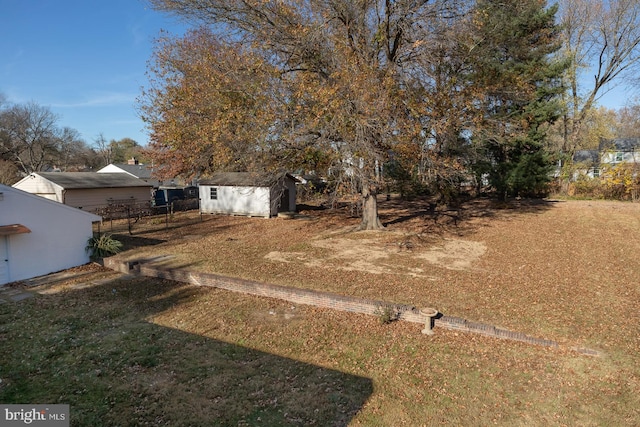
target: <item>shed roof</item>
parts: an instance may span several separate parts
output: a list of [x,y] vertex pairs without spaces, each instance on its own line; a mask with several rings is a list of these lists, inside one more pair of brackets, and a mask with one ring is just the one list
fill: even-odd
[[259,187],[270,187],[282,179],[287,178],[297,182],[298,180],[288,173],[272,174],[267,175],[263,174],[244,172],[227,172],[223,173],[219,173],[207,179],[203,179],[199,181],[199,185],[230,186]]
[[66,189],[83,189],[106,188],[139,187],[151,187],[151,184],[127,174],[119,173],[74,172],[38,172],[33,174],[48,180]]

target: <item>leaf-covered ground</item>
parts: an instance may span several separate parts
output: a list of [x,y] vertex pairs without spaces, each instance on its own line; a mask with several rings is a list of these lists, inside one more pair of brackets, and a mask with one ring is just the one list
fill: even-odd
[[486,200],[474,200],[455,210],[438,209],[434,214],[419,202],[381,201],[381,215],[387,230],[380,232],[355,232],[358,221],[343,211],[305,210],[302,218],[293,220],[214,216],[203,216],[201,221],[188,226],[144,232],[141,224],[134,235],[166,241],[157,245],[141,247],[124,254],[125,258],[164,255],[173,255],[168,264],[272,283],[318,289],[418,306],[432,306],[447,314],[489,323],[548,339],[605,350],[614,342],[636,340],[638,330],[625,320],[638,316],[640,270],[640,204],[597,201],[553,201],[519,202],[501,206]]
[[[133,226],[134,235],[116,234],[130,249],[120,256],[127,258],[172,255],[171,265],[281,284],[318,289],[421,306],[433,306],[446,314],[494,324],[568,345],[556,350],[439,329],[432,338],[420,334],[421,325],[398,322],[384,325],[375,317],[342,313],[176,283],[141,279],[90,281],[87,277],[41,286],[38,298],[0,306],[1,357],[12,362],[0,369],[0,401],[14,401],[45,384],[37,400],[63,403],[70,401],[80,414],[79,425],[88,425],[97,413],[112,426],[134,418],[135,424],[162,425],[188,415],[183,425],[377,425],[634,425],[640,423],[640,263],[640,204],[578,201],[516,202],[501,206],[482,199],[463,204],[459,209],[430,211],[428,205],[393,200],[380,202],[385,232],[353,232],[359,220],[342,211],[307,209],[301,218],[288,220],[178,214],[165,224],[162,219],[142,220]],[[567,349],[573,345],[600,350],[602,357],[588,357]]]

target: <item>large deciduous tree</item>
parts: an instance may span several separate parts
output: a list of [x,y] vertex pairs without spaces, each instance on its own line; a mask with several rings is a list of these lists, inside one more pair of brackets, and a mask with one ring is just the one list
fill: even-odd
[[137,141],[130,138],[123,138],[119,140],[111,140],[109,144],[112,162],[117,163],[125,163],[129,160],[134,159],[139,160],[143,152],[143,147],[140,146]]
[[363,206],[362,229],[382,228],[377,213],[376,197],[383,175],[379,168],[389,160],[405,172],[458,183],[467,180],[462,171],[481,155],[486,161],[480,163],[502,196],[538,192],[546,182],[549,164],[543,146],[547,126],[559,115],[558,95],[563,89],[558,79],[566,64],[550,59],[559,47],[554,11],[541,0],[495,2],[491,1],[287,0],[278,1],[150,0],[155,8],[204,25],[182,38],[161,37],[150,65],[151,83],[141,98],[141,113],[151,130],[151,153],[167,175],[199,175],[221,170],[265,171],[322,164],[359,192]]
[[[151,70],[161,84],[145,93],[143,116],[151,126],[151,140],[157,156],[171,158],[171,162],[162,162],[184,172],[182,165],[191,165],[195,171],[208,172],[221,168],[250,168],[280,161],[300,159],[319,146],[334,162],[332,170],[342,169],[360,191],[363,206],[362,229],[374,229],[383,227],[378,218],[376,197],[380,183],[379,166],[385,162],[390,152],[416,144],[421,134],[419,122],[420,110],[407,93],[410,71],[423,47],[419,29],[432,18],[435,5],[427,1],[353,1],[347,0],[313,1],[285,0],[276,2],[256,0],[237,2],[214,0],[150,0],[154,7],[209,26],[208,49],[198,48],[203,33],[193,33],[181,41],[161,44],[155,58],[157,67]],[[182,43],[190,44],[191,49],[185,49]],[[193,73],[209,73],[197,77]]]
[[151,132],[150,144],[147,153],[158,167],[161,179],[182,175],[190,178],[218,170],[251,170],[253,163],[258,163],[269,143],[274,143],[279,136],[274,131],[277,124],[273,111],[279,104],[277,89],[273,87],[271,76],[273,69],[265,60],[240,43],[224,42],[205,27],[187,33],[183,39],[173,39],[167,36],[158,39],[149,71],[151,86],[144,91],[141,101],[142,118],[149,124]]
[[59,117],[48,108],[33,102],[26,104],[8,104],[0,107],[0,160],[2,172],[0,178],[3,183],[13,184],[20,175],[57,168],[61,170],[81,170],[98,166],[95,151],[86,145],[78,131],[69,127],[58,127]]
[[620,84],[637,81],[637,74],[640,69],[640,3],[636,0],[564,0],[560,5],[560,18],[563,37],[563,52],[572,62],[565,76],[566,84],[569,90],[566,97],[567,113],[563,120],[563,151],[571,155],[582,143],[584,126],[588,120],[590,110],[594,107],[602,95]]
[[30,173],[34,171],[40,171],[44,168],[50,166],[56,161],[58,150],[58,134],[59,130],[57,126],[58,117],[47,108],[32,102],[25,105],[14,105],[0,112],[0,155],[3,159],[15,163],[23,173]]
[[96,156],[94,151],[88,147],[78,131],[69,127],[65,127],[56,131],[56,141],[55,148],[57,154],[51,159],[58,168],[65,171],[77,170],[86,167],[90,168],[96,166],[95,160]]
[[100,158],[101,162],[103,166],[109,165],[112,161],[112,152],[111,147],[107,141],[107,140],[103,133],[100,133],[94,140],[94,145],[96,153]]
[[[640,104],[636,103],[630,104],[621,109],[617,113],[617,120],[615,130],[615,136],[623,138],[634,138],[640,136]],[[604,138],[612,139],[614,135],[604,135]]]

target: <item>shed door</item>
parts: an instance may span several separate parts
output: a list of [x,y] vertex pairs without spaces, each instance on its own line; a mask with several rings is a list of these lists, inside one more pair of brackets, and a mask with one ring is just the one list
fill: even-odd
[[285,189],[280,199],[279,207],[278,212],[287,212],[290,210],[289,207],[289,199],[290,195],[289,189]]
[[8,254],[8,236],[0,236],[0,286],[9,282]]

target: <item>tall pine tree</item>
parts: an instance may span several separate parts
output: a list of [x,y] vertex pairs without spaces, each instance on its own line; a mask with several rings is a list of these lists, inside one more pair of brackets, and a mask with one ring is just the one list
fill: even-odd
[[560,78],[568,63],[553,55],[560,47],[559,30],[555,22],[556,6],[547,8],[545,0],[479,0],[471,24],[471,52],[472,70],[471,81],[479,100],[476,105],[478,109],[477,126],[474,132],[474,140],[483,156],[477,167],[479,172],[485,174],[500,197],[541,195],[549,182],[552,165],[543,145],[548,127],[559,117],[561,109],[558,95],[563,91]]

